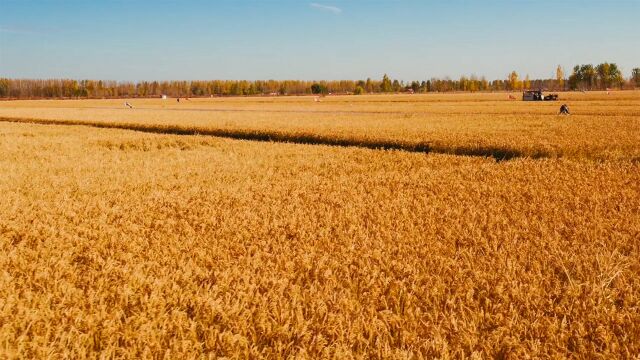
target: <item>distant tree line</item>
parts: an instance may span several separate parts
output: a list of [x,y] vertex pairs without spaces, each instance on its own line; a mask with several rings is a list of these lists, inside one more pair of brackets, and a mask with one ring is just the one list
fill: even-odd
[[504,79],[489,81],[485,77],[463,76],[458,79],[442,78],[432,78],[428,80],[405,82],[390,78],[385,74],[381,80],[368,79],[364,80],[314,81],[292,80],[258,80],[254,81],[238,80],[173,81],[142,81],[138,82],[99,80],[45,79],[18,79],[0,78],[0,98],[107,98],[130,97],[158,97],[162,95],[173,97],[243,96],[252,95],[351,94],[411,92],[415,93],[446,92],[509,91],[528,89],[545,89],[554,91],[569,90],[602,90],[610,88],[640,88],[640,68],[634,68],[629,79],[625,80],[618,66],[614,63],[603,63],[596,66],[588,64],[575,66],[567,79],[561,66],[557,66],[555,78],[545,79],[530,79],[527,74],[523,80],[514,70]]
[[[589,64],[575,66],[572,74],[569,78],[569,85],[571,89],[589,90],[594,89],[619,88],[623,86],[625,82],[621,71],[615,63],[603,63],[596,66]],[[639,69],[632,69],[632,77],[630,80],[634,86],[639,86],[637,81]]]

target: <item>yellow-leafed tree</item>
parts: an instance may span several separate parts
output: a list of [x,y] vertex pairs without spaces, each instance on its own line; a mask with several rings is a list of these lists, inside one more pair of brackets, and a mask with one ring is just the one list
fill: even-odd
[[564,83],[565,82],[564,77],[564,71],[560,64],[557,68],[556,71],[556,81],[558,89],[564,90]]
[[522,87],[522,83],[519,79],[519,76],[517,72],[513,70],[509,76],[509,79],[508,79],[510,87],[513,90],[518,90]]

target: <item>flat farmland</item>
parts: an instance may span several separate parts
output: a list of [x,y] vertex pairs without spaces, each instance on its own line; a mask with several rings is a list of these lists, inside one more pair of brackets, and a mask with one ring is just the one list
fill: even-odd
[[[559,103],[528,103],[507,100],[507,94],[350,96],[303,97],[128,100],[135,108],[125,109],[122,100],[0,101],[0,352],[4,357],[49,358],[435,358],[634,358],[640,350],[640,92],[562,94]],[[572,116],[556,116],[560,103],[569,103]]]
[[[280,97],[184,99],[179,103],[173,99],[129,100],[136,108],[126,109],[123,100],[14,101],[0,103],[0,118],[37,119],[71,123],[75,122],[162,132],[185,132],[251,139],[262,139],[292,142],[363,146],[377,148],[395,148],[463,155],[492,156],[496,158],[528,157],[539,158],[569,157],[574,158],[639,160],[640,156],[640,92],[562,94],[561,102],[537,102],[507,101],[507,94],[406,95],[384,96],[329,96],[316,103],[313,97]],[[557,117],[559,105],[568,102],[573,114],[570,118]]]

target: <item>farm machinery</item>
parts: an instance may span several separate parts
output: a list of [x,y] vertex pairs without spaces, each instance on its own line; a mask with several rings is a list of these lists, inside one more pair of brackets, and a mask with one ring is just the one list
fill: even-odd
[[523,101],[556,101],[558,98],[558,94],[550,94],[544,95],[542,91],[543,90],[525,90],[523,93]]

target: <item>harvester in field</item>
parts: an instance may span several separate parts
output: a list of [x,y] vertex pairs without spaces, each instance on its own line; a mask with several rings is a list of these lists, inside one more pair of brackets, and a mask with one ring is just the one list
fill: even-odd
[[523,101],[556,101],[558,98],[558,94],[550,94],[544,95],[542,90],[525,90],[523,93]]

